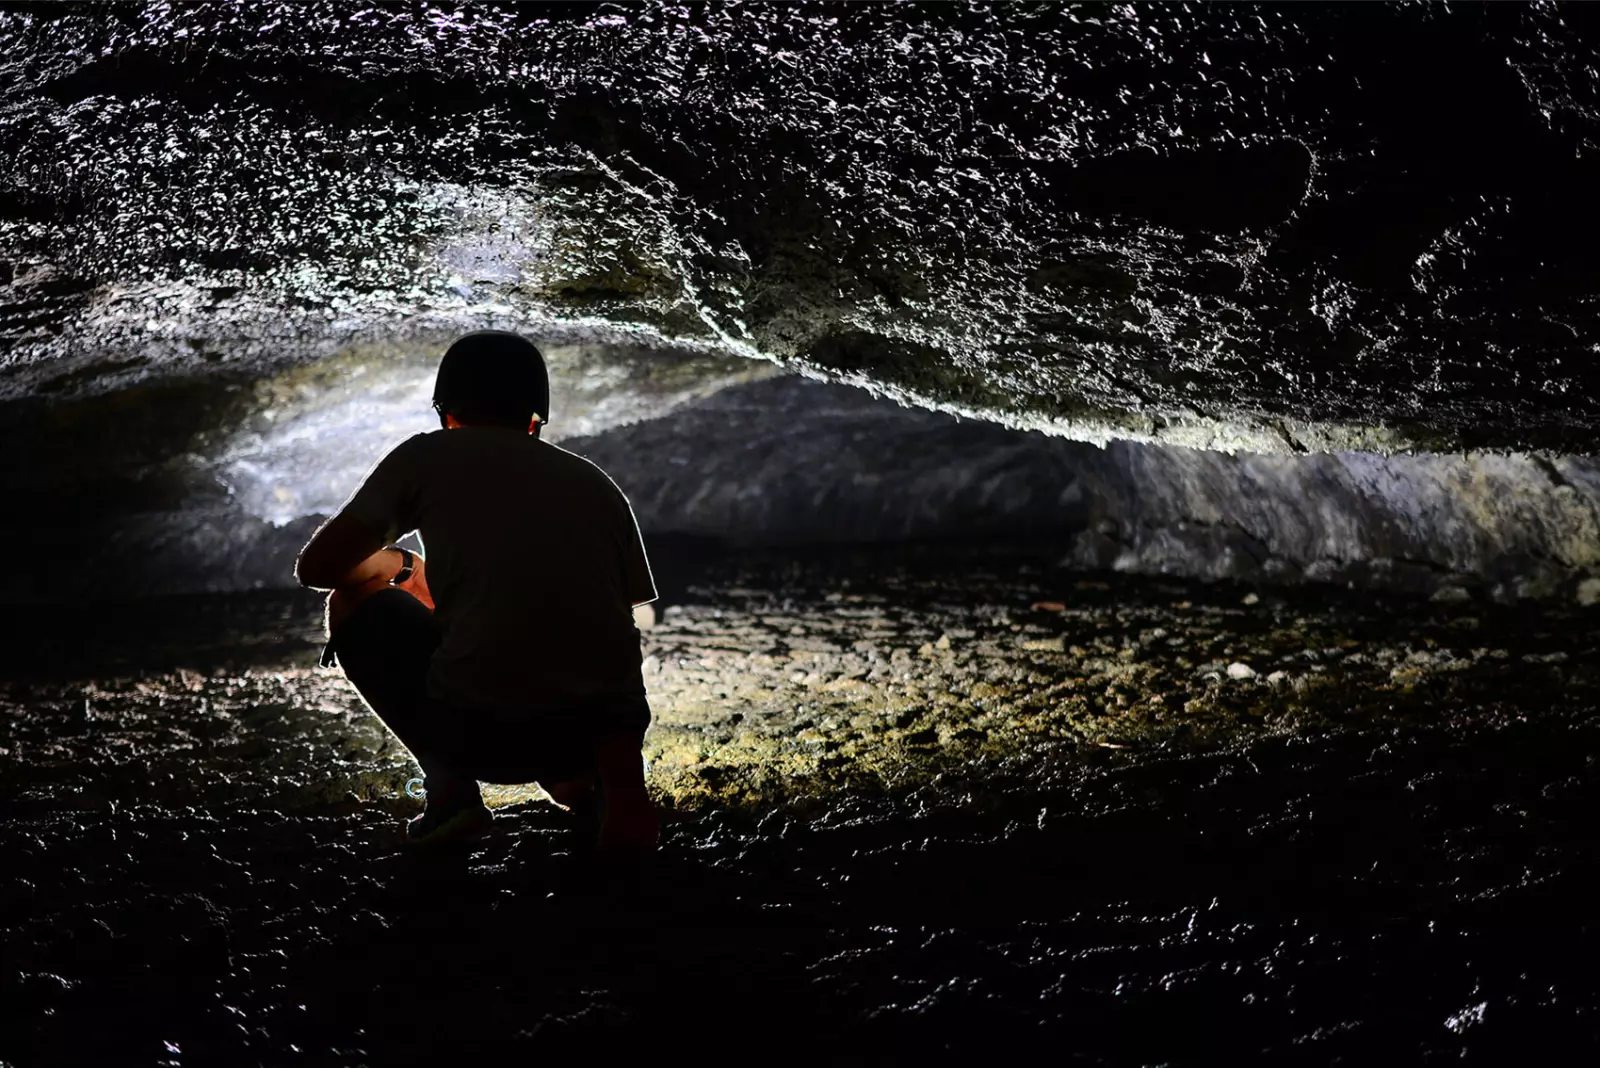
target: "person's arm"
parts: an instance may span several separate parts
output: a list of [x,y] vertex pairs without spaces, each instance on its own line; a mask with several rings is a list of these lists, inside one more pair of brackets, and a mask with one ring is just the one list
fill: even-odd
[[654,601],[659,597],[644,549],[637,522],[626,496],[613,484],[618,511],[616,522],[617,545],[623,588],[630,606],[635,609]]
[[398,551],[383,548],[416,524],[411,503],[415,452],[419,438],[412,438],[396,447],[377,464],[339,512],[316,532],[297,560],[295,574],[302,585],[313,588],[343,590],[388,583],[402,569],[404,556]]
[[296,565],[296,576],[302,585],[319,590],[360,586],[378,579],[387,584],[400,570],[404,559],[398,551],[384,549],[385,538],[351,516],[341,512],[320,528],[302,551]]
[[[412,574],[398,585],[393,582],[403,568],[404,554],[397,549],[383,548],[369,555],[344,573],[336,583],[327,603],[326,621],[330,634],[350,615],[358,604],[372,594],[392,586],[409,593],[431,611],[435,608],[426,580],[425,561],[420,555],[412,554]],[[328,577],[316,574],[318,566],[328,567],[330,575],[337,570],[337,564],[329,564],[320,555],[326,551],[330,560],[338,561],[341,555],[359,551],[355,546],[366,544],[360,537],[360,524],[349,524],[355,532],[341,531],[347,524],[333,525],[346,517],[336,517],[318,533],[302,555],[297,571],[304,585],[327,588],[305,578],[309,574],[316,578]],[[313,553],[312,548],[331,527],[333,532]]]
[[[308,588],[331,589],[362,595],[390,585],[403,569],[406,554],[395,548],[380,548],[359,559],[354,566],[341,569],[341,565],[373,544],[364,527],[341,514],[321,528],[302,552],[296,567],[297,578]],[[396,587],[406,590],[432,610],[434,606],[426,582],[425,560],[420,554],[412,553],[412,574]]]

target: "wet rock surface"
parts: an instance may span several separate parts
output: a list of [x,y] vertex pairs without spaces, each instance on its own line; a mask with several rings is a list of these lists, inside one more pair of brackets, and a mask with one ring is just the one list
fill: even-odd
[[[25,552],[35,566],[0,575],[0,602],[55,601],[87,595],[107,598],[292,586],[294,560],[316,527],[340,507],[376,462],[404,438],[438,428],[431,402],[434,371],[449,336],[426,340],[373,342],[351,346],[316,364],[257,379],[218,378],[150,383],[72,401],[40,396],[0,405],[0,493],[19,504],[0,515],[0,551]],[[769,365],[690,352],[610,346],[544,345],[551,376],[554,417],[547,439],[590,435],[646,418],[660,417],[701,396],[773,373]]]
[[37,646],[12,645],[0,697],[5,1012],[0,1057],[10,1063],[387,1063],[431,1056],[681,1049],[851,1061],[993,1055],[1044,1047],[1086,1062],[1201,1063],[1240,1058],[1519,1061],[1590,1056],[1600,1044],[1591,911],[1600,869],[1590,818],[1600,785],[1594,612],[1297,595],[1129,578],[1097,582],[1050,570],[1025,546],[980,548],[744,556],[663,570],[670,597],[644,648],[657,722],[646,742],[653,788],[668,816],[663,849],[642,885],[573,857],[556,810],[516,789],[497,793],[497,834],[461,855],[417,859],[394,849],[408,766],[337,674],[313,668],[319,625],[313,600],[287,593],[150,601],[58,618],[39,613]]
[[262,376],[362,341],[511,323],[556,340],[672,341],[781,362],[925,403],[1100,442],[1114,436],[1261,451],[1497,447],[1589,451],[1595,444],[1595,212],[1600,34],[1590,5],[1121,6],[1077,9],[981,5],[352,7],[344,4],[11,6],[0,14],[0,340],[0,396],[72,396],[169,376]]
[[627,490],[643,529],[655,535],[692,535],[739,545],[788,545],[1005,535],[1055,538],[1061,561],[1077,568],[1281,584],[1316,583],[1475,599],[1590,599],[1600,585],[1600,467],[1592,457],[1486,453],[1385,456],[1351,452],[1295,456],[1240,454],[1119,441],[1102,448],[889,404],[860,390],[787,377],[731,387],[658,419],[565,443],[598,463]]
[[[1104,448],[902,405],[856,388],[763,371],[759,365],[653,353],[551,349],[559,390],[551,440],[598,463],[627,493],[647,539],[737,547],[899,542],[918,539],[1031,538],[1053,542],[1057,561],[1076,568],[1287,585],[1330,585],[1482,600],[1592,601],[1600,596],[1600,466],[1594,458],[1523,453],[1257,455],[1116,442]],[[382,354],[319,365],[314,372],[260,383],[212,410],[202,396],[178,395],[130,405],[127,394],[36,410],[10,425],[0,412],[0,453],[33,451],[40,461],[0,470],[0,496],[28,503],[0,517],[0,551],[25,555],[34,565],[0,574],[0,603],[290,587],[294,559],[310,536],[392,444],[435,425],[425,419],[432,359],[413,351],[404,381],[381,374]]]

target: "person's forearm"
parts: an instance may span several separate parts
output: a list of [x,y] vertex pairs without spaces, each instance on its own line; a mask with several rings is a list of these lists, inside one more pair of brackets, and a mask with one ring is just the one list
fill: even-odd
[[317,589],[333,589],[351,582],[350,576],[367,568],[367,575],[377,575],[385,563],[373,557],[380,556],[386,540],[383,535],[342,513],[331,519],[319,529],[302,551],[296,563],[295,574],[302,585]]
[[374,553],[353,568],[338,582],[337,587],[341,589],[365,586],[371,584],[387,584],[400,572],[404,563],[404,556],[400,551],[386,548]]

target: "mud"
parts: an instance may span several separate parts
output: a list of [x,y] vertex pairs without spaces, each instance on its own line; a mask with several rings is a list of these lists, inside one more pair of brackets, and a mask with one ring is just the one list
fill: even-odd
[[313,599],[280,593],[143,602],[31,621],[38,641],[11,646],[0,692],[0,954],[0,1060],[8,1064],[380,1063],[622,1050],[677,1059],[939,1060],[1032,1051],[1089,1063],[1203,1063],[1238,1059],[1520,1062],[1576,1056],[1600,1046],[1592,907],[1600,864],[1591,822],[1600,787],[1596,612],[1314,595],[1053,572],[1027,547],[760,555],[662,567],[668,601],[644,648],[657,723],[646,741],[651,783],[667,817],[662,853],[643,874],[602,869],[571,853],[559,812],[529,791],[498,791],[496,835],[460,855],[416,859],[395,849],[410,766],[337,674],[314,667],[319,622]]

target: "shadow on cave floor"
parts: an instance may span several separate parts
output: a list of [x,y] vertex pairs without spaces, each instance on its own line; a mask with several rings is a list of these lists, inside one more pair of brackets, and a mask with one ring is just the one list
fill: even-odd
[[642,893],[591,880],[565,852],[558,814],[540,799],[501,796],[495,836],[455,857],[409,858],[394,848],[408,766],[335,674],[315,669],[316,602],[296,593],[189,599],[104,610],[75,630],[80,652],[15,665],[0,688],[0,952],[0,1060],[8,1064],[379,1063],[619,1050],[711,1060],[928,1061],[1045,1050],[1060,1061],[1203,1064],[1254,1059],[1533,1062],[1600,1049],[1600,992],[1592,911],[1600,862],[1592,820],[1600,794],[1595,613],[1438,604],[1053,573],[1028,553],[839,553],[755,554],[705,564],[646,638],[658,724],[649,739],[653,786],[667,807],[664,845]]

